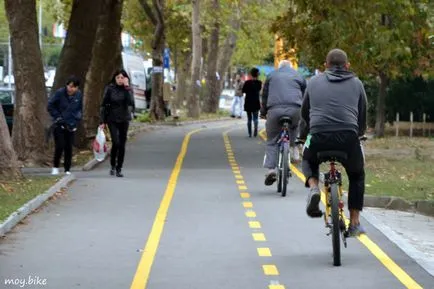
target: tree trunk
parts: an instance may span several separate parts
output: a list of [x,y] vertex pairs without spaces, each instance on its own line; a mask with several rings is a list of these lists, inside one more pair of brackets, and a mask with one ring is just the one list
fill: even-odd
[[[217,65],[219,49],[219,43],[220,29],[219,20],[216,16],[209,40],[208,50],[213,52],[208,54],[206,86],[207,90],[205,97],[204,106],[204,113],[217,113],[219,106],[219,82],[216,75],[217,71]],[[217,13],[219,12],[220,8],[219,0],[213,0],[213,11]]]
[[118,67],[118,60],[120,51],[121,19],[123,0],[104,0],[104,8],[99,17],[99,22],[95,42],[92,53],[93,56],[91,62],[90,67],[86,75],[86,81],[84,105],[84,123],[86,131],[87,144],[96,134],[96,130],[99,124],[100,118],[99,112],[105,86],[110,80],[113,73]]
[[192,28],[192,68],[191,87],[191,91],[189,95],[188,105],[188,117],[199,118],[200,113],[199,103],[201,87],[200,70],[201,72],[202,43],[200,27],[200,0],[192,0],[193,7]]
[[0,180],[3,179],[8,180],[17,178],[22,176],[20,170],[18,161],[14,150],[12,144],[4,114],[3,109],[0,109]]
[[237,7],[233,17],[235,17],[231,21],[231,26],[229,34],[226,39],[220,54],[220,57],[218,61],[217,71],[221,77],[219,82],[217,95],[220,95],[223,89],[224,85],[224,77],[223,77],[228,69],[230,64],[231,59],[235,49],[237,40],[237,34],[241,24],[240,16],[239,15],[241,12],[238,7]]
[[[165,113],[164,109],[165,105],[164,103],[163,86],[163,81],[164,81],[162,68],[163,62],[162,55],[164,47],[164,40],[159,40],[157,46],[153,48],[152,53],[153,67],[159,67],[160,71],[153,71],[152,78],[152,91],[151,100],[150,115],[153,120],[165,120]],[[154,35],[154,37],[164,37],[162,36]]]
[[389,80],[388,76],[385,73],[381,72],[379,73],[380,81],[380,89],[379,94],[377,99],[376,112],[376,117],[375,132],[377,137],[382,137],[384,136],[385,128],[385,102],[387,94],[387,89]]
[[64,85],[67,79],[71,75],[76,75],[82,82],[81,88],[84,92],[84,82],[92,57],[92,51],[95,40],[96,32],[97,31],[99,15],[103,6],[102,3],[103,0],[94,0],[90,1],[86,0],[74,0],[72,8],[71,15],[68,26],[68,32],[60,55],[58,67],[57,66],[52,92]]
[[[98,25],[98,21],[103,5],[103,0],[94,0],[90,1],[80,0],[74,0],[70,17],[66,39],[59,58],[59,63],[57,67],[51,94],[53,94],[58,88],[63,87],[69,76],[74,75],[81,80],[81,90],[85,92],[85,79],[93,55],[92,52]],[[87,148],[87,142],[85,128],[85,123],[84,121],[79,124],[75,140],[76,145],[80,148]],[[84,102],[87,97],[84,93]],[[84,119],[86,116],[84,111],[84,113]]]
[[174,110],[175,116],[178,116],[178,110],[181,110],[184,106],[184,100],[186,99],[186,95],[188,95],[188,85],[187,81],[191,78],[191,54],[186,54],[183,58],[182,68],[178,71],[177,82],[176,93],[176,97],[173,110]]
[[44,136],[45,136],[44,126],[47,122],[48,118],[48,114],[46,109],[47,101],[47,95],[45,89],[45,84],[44,73],[38,35],[38,27],[36,17],[36,5],[35,0],[7,0],[5,3],[11,37],[12,57],[14,62],[13,69],[16,91],[13,136],[13,145],[19,160],[29,164],[36,164],[40,165],[44,163],[48,160],[44,150],[46,149]]

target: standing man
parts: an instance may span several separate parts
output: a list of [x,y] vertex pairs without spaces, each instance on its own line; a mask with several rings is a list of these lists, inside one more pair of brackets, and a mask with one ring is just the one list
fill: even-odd
[[360,223],[359,216],[363,206],[365,184],[364,157],[359,137],[364,135],[367,127],[367,100],[363,84],[349,69],[349,64],[346,53],[339,49],[333,49],[328,54],[326,60],[326,71],[322,74],[316,75],[309,81],[302,107],[301,114],[309,132],[309,136],[307,130],[301,130],[300,138],[304,139],[307,135],[303,157],[302,169],[306,179],[305,185],[310,188],[307,204],[307,214],[311,217],[318,217],[322,215],[319,208],[320,192],[318,185],[319,173],[319,161],[316,154],[320,151],[341,151],[347,153],[347,161],[341,161],[346,170],[349,181],[348,205],[350,213],[350,225],[348,230],[349,236],[357,236],[365,232]]
[[55,93],[49,100],[47,109],[53,120],[55,148],[54,158],[52,171],[52,175],[58,175],[59,173],[60,160],[64,152],[64,170],[66,174],[70,174],[72,159],[72,152],[74,140],[74,135],[78,124],[82,117],[82,95],[79,89],[80,82],[78,78],[72,76],[67,81],[65,87],[59,89]]
[[[243,91],[242,91],[244,83],[241,78],[240,74],[236,74],[235,84],[234,82],[235,93],[234,100],[232,104],[232,112],[231,117],[233,118],[237,117],[237,118],[241,119],[243,102]],[[238,115],[236,115],[236,111],[238,107]]]
[[297,71],[292,68],[291,62],[284,60],[279,63],[278,70],[272,72],[265,81],[262,98],[261,117],[267,118],[266,127],[267,141],[264,162],[264,167],[269,170],[265,178],[265,186],[271,186],[277,179],[276,169],[277,165],[278,148],[277,141],[281,128],[279,121],[282,116],[291,117],[290,138],[291,156],[296,162],[300,158],[298,149],[295,144],[295,140],[297,136],[297,129],[300,118],[300,110],[306,85],[306,81]]

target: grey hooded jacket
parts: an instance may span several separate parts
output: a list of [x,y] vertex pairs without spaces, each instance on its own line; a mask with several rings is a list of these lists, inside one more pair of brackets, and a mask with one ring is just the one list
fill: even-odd
[[295,69],[285,66],[277,70],[272,72],[267,78],[264,85],[262,97],[262,103],[261,114],[265,116],[266,112],[274,107],[293,107],[297,108],[301,107],[304,92],[306,88],[306,81]]
[[306,138],[308,131],[312,134],[316,133],[336,131],[353,131],[360,136],[365,133],[367,126],[367,99],[363,84],[354,74],[346,70],[332,69],[313,77],[308,83],[301,110],[301,115],[306,124],[300,126],[300,138]]

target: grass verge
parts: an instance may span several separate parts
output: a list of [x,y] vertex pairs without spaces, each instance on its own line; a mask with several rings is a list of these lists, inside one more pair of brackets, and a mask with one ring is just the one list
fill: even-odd
[[[391,138],[376,139],[367,141],[365,145],[366,163],[365,162],[366,182],[366,194],[377,196],[391,196],[400,197],[409,201],[422,200],[434,200],[434,168],[433,164],[434,154],[434,140],[427,138],[401,138],[389,137]],[[348,181],[344,173],[344,185],[345,191],[348,187]],[[322,172],[328,170],[328,166],[322,163],[321,168]],[[344,171],[341,165],[339,168]]]
[[31,200],[35,197],[45,192],[58,181],[60,177],[36,177],[27,177],[21,180],[15,181],[6,181],[0,180],[0,222],[3,222],[7,217],[26,203]]

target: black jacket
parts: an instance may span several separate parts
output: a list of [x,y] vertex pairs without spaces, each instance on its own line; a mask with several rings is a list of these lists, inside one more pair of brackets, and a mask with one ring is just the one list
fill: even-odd
[[262,88],[262,82],[259,80],[249,80],[245,82],[243,86],[242,91],[245,95],[244,110],[248,112],[256,112],[260,110],[260,92]]
[[73,129],[77,127],[78,123],[82,118],[82,96],[80,90],[74,95],[70,96],[68,95],[65,86],[56,91],[54,95],[48,100],[48,104],[47,109],[53,121],[59,124],[67,124],[68,128]]
[[134,100],[132,93],[123,86],[119,86],[114,84],[111,84],[106,87],[104,94],[103,100],[101,106],[101,114],[100,118],[102,123],[108,123],[112,122],[119,123],[131,121],[131,114],[134,110],[135,107]]

